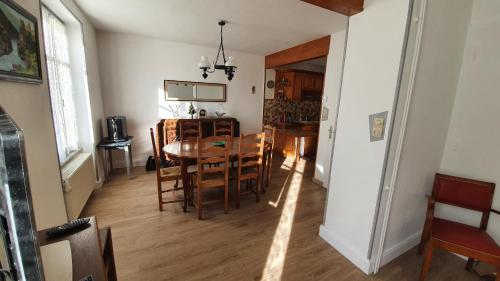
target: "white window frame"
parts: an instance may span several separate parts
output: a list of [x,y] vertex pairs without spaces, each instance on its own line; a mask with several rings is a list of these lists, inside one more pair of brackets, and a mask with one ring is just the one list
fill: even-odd
[[42,15],[44,31],[44,37],[48,74],[48,78],[52,108],[54,127],[56,136],[58,155],[61,166],[67,163],[76,154],[81,151],[78,133],[76,107],[74,98],[73,79],[71,72],[71,63],[69,58],[68,39],[64,22],[57,17],[51,10],[42,5]]

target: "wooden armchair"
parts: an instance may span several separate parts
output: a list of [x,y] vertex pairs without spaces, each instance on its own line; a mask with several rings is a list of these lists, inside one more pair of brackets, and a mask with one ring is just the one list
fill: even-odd
[[[264,133],[260,133],[256,134],[245,135],[241,134],[240,139],[238,156],[237,179],[236,209],[240,207],[240,196],[252,192],[256,194],[256,202],[259,202],[260,196],[260,177],[263,173],[262,168],[262,163],[264,144]],[[246,186],[247,190],[243,191],[241,187],[241,181],[246,180]],[[248,184],[254,179],[256,184],[254,191]]]
[[[419,280],[424,281],[427,275],[431,264],[433,251],[434,248],[441,248],[454,253],[469,257],[466,266],[466,270],[470,271],[473,265],[474,259],[497,266],[497,273],[496,280],[500,281],[500,248],[492,238],[486,232],[490,211],[499,214],[498,211],[491,209],[495,185],[494,183],[485,182],[440,174],[436,174],[434,184],[432,195],[428,197],[428,206],[425,223],[419,247],[420,255],[426,245],[424,261]],[[447,220],[434,217],[434,210],[436,202],[482,212],[482,219],[479,227],[475,227]]]
[[179,121],[180,125],[180,139],[183,140],[195,140],[202,137],[201,122],[198,120],[181,120]]
[[[202,139],[198,137],[197,141],[198,151],[197,158],[197,174],[196,178],[197,194],[197,200],[193,202],[198,210],[198,218],[202,220],[202,213],[203,205],[211,202],[204,202],[203,194],[204,190],[211,189],[218,189],[223,188],[224,198],[224,212],[228,213],[228,174],[229,170],[230,143],[229,136],[214,136]],[[222,141],[226,143],[224,147],[214,146],[214,142],[220,142]],[[214,167],[210,166],[213,164],[217,165]]]
[[[159,153],[156,144],[156,140],[154,134],[153,128],[150,128],[150,132],[156,169],[157,181],[158,198],[159,210],[163,212],[163,205],[169,203],[180,202],[184,202],[184,199],[178,199],[167,201],[163,199],[163,193],[173,192],[177,190],[184,190],[184,196],[186,196],[187,189],[184,189],[184,187],[178,187],[178,182],[182,179],[181,175],[181,171],[179,166],[170,167],[166,168],[162,168]],[[167,189],[162,189],[162,182],[166,182],[169,181],[175,181],[173,188]]]

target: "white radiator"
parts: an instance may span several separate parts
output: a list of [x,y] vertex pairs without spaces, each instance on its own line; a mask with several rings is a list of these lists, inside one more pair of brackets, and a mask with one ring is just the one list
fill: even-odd
[[67,216],[70,221],[79,217],[87,201],[94,190],[96,185],[96,179],[92,155],[88,153],[79,153],[67,164],[62,168],[62,173],[64,188],[64,194]]

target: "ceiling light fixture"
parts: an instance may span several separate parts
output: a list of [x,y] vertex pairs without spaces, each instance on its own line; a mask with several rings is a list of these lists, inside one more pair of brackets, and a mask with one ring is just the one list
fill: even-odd
[[[207,72],[208,73],[212,73],[216,70],[224,70],[227,77],[230,82],[234,76],[234,73],[237,67],[232,57],[230,55],[226,60],[223,43],[223,28],[227,22],[224,20],[222,20],[218,23],[220,27],[220,43],[217,55],[215,61],[211,64],[206,56],[201,56],[201,59],[197,66],[202,70],[202,76],[205,80],[208,76]],[[223,64],[219,64],[219,59],[221,52],[222,54]]]

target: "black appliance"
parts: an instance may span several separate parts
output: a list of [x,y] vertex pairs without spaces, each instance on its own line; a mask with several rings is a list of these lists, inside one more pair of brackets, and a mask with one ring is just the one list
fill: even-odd
[[126,140],[128,136],[127,132],[126,117],[122,116],[111,116],[107,118],[108,140],[112,142],[114,142]]

